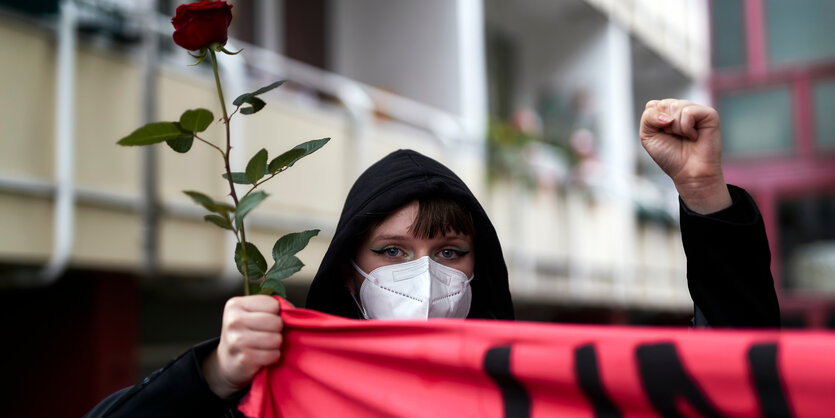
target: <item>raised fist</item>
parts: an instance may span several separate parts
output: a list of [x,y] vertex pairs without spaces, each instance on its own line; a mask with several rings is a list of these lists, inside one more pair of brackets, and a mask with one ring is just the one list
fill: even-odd
[[725,182],[721,165],[721,141],[719,116],[715,109],[683,100],[673,99],[652,100],[647,103],[642,116],[639,134],[644,148],[656,163],[673,181],[682,199],[688,208],[698,213],[707,214],[729,207],[732,201]]

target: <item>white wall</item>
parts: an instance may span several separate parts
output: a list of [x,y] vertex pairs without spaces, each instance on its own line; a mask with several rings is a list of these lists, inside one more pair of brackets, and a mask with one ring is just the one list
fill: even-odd
[[456,2],[447,0],[404,1],[400,0],[342,0],[331,2],[332,8],[329,58],[333,71],[364,83],[408,97],[458,115],[461,110],[459,94],[459,47],[457,27]]

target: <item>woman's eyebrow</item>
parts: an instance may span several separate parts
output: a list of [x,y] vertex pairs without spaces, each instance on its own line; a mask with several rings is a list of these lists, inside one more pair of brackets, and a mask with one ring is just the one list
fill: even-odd
[[375,236],[372,241],[387,240],[409,240],[413,238],[414,237],[404,235],[396,234],[380,234],[382,235]]
[[470,237],[467,235],[456,233],[452,233],[450,234],[446,234],[442,236],[443,239],[448,240],[461,240],[465,241]]
[[448,234],[444,235],[445,238],[452,239],[465,239],[469,236],[467,235],[460,234],[456,233],[452,233],[454,234]]

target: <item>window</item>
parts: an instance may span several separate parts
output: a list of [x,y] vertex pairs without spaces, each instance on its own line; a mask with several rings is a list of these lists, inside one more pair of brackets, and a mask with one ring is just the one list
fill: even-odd
[[835,12],[835,3],[831,0],[765,0],[768,58],[769,62],[776,65],[824,59],[829,58],[835,58]]
[[[276,51],[292,59],[324,69],[328,69],[327,54],[328,24],[329,4],[326,0],[235,0],[233,10],[234,21],[230,29],[230,35],[245,42]],[[272,3],[280,1],[280,6]],[[278,27],[267,27],[270,24]]]
[[817,147],[820,149],[835,150],[835,115],[833,115],[833,109],[835,109],[835,80],[820,81],[814,85],[814,97],[815,123],[817,139]]
[[719,109],[722,121],[721,128],[724,152],[731,156],[759,156],[763,154],[785,153],[791,151],[792,145],[792,118],[790,90],[786,87],[776,89],[752,92],[729,94],[719,99]]
[[712,5],[713,39],[713,65],[717,68],[741,67],[747,64],[744,31],[745,27],[742,0],[713,0]]
[[43,0],[39,1],[23,0],[0,0],[0,8],[10,8],[22,12],[40,15],[56,15],[59,11],[59,4],[58,0]]
[[835,291],[835,283],[832,279],[835,275],[835,194],[828,194],[781,201],[778,205],[780,251],[783,259],[783,276],[786,287],[819,291]]
[[258,44],[254,34],[254,28],[257,24],[256,16],[257,10],[257,5],[255,1],[251,0],[236,0],[233,4],[232,10],[234,23],[230,25],[230,36],[248,43]]
[[283,37],[285,41],[284,53],[289,57],[322,69],[329,68],[326,55],[327,49],[328,26],[326,22],[328,18],[328,2],[324,0],[287,0],[284,5],[285,21],[284,33]]
[[510,120],[513,112],[512,105],[512,96],[514,76],[514,69],[513,64],[516,60],[515,51],[511,38],[500,31],[487,28],[486,33],[486,51],[489,109],[489,115],[493,118],[504,121]]

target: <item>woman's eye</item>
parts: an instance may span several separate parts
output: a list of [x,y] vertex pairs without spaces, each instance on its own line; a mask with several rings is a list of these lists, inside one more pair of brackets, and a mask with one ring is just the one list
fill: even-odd
[[371,249],[371,251],[377,254],[392,258],[403,256],[403,251],[396,247],[386,247],[381,249]]
[[460,257],[466,254],[468,252],[464,251],[457,250],[446,248],[448,249],[443,249],[437,254],[442,258],[447,259],[451,259],[455,258]]

